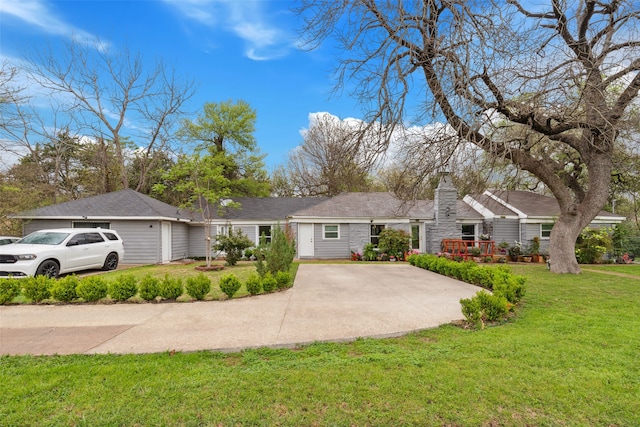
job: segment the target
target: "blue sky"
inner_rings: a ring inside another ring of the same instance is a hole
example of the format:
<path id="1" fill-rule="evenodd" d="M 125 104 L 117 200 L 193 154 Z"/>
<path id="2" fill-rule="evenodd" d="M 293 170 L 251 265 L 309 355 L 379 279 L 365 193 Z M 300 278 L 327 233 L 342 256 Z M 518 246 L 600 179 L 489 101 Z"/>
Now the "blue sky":
<path id="1" fill-rule="evenodd" d="M 267 154 L 266 162 L 269 168 L 285 161 L 287 153 L 303 141 L 299 131 L 308 126 L 310 112 L 328 112 L 342 118 L 363 116 L 358 104 L 346 94 L 331 96 L 335 81 L 330 77 L 335 64 L 335 54 L 328 46 L 309 52 L 297 49 L 298 19 L 291 10 L 294 2 L 273 0 L 226 0 L 222 1 L 194 0 L 83 1 L 25 0 L 0 0 L 0 55 L 3 59 L 18 60 L 30 51 L 63 45 L 73 37 L 89 40 L 99 40 L 111 49 L 127 49 L 141 54 L 151 67 L 158 58 L 174 66 L 178 74 L 196 81 L 197 91 L 188 106 L 189 110 L 199 113 L 204 103 L 243 99 L 257 111 L 257 129 L 255 133 L 261 152 Z"/>

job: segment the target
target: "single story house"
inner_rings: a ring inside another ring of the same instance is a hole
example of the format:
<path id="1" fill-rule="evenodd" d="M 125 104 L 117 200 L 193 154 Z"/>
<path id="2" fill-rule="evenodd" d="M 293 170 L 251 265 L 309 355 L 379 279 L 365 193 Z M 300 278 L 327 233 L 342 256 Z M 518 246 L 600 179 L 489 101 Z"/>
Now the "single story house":
<path id="1" fill-rule="evenodd" d="M 387 227 L 405 230 L 411 237 L 411 247 L 422 252 L 439 252 L 442 239 L 478 240 L 481 234 L 486 234 L 497 243 L 505 241 L 513 245 L 516 240 L 526 244 L 536 236 L 540 237 L 543 249 L 560 209 L 554 198 L 523 191 L 488 191 L 480 195 L 469 195 L 460 200 L 449 176 L 444 174 L 436 190 L 434 200 L 403 201 L 388 193 L 345 193 L 332 197 L 288 198 L 274 197 L 232 199 L 240 206 L 235 208 L 226 201 L 210 210 L 216 213 L 208 220 L 210 237 L 206 236 L 205 220 L 201 213 L 180 209 L 129 189 L 45 207 L 14 216 L 23 220 L 23 234 L 46 228 L 79 227 L 98 227 L 116 229 L 125 241 L 124 263 L 152 264 L 193 257 L 205 257 L 207 243 L 231 227 L 240 230 L 257 245 L 262 234 L 269 240 L 273 226 L 289 227 L 296 238 L 298 259 L 349 258 L 351 252 L 361 252 L 367 243 L 377 243 L 380 232 Z M 623 221 L 624 217 L 601 211 L 592 226 L 610 226 Z"/>

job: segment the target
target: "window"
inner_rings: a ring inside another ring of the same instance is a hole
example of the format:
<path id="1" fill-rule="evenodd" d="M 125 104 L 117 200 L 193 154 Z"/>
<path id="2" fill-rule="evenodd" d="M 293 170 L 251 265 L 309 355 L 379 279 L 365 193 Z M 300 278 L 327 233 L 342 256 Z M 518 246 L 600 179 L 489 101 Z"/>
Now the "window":
<path id="1" fill-rule="evenodd" d="M 385 229 L 385 225 L 376 224 L 372 224 L 370 230 L 370 242 L 376 246 L 378 245 L 379 241 L 379 236 L 381 232 Z"/>
<path id="2" fill-rule="evenodd" d="M 553 227 L 553 226 L 552 222 L 551 224 L 541 224 L 541 230 L 540 234 L 541 238 L 545 239 L 549 239 L 551 234 L 551 231 Z"/>
<path id="3" fill-rule="evenodd" d="M 262 238 L 263 234 L 264 235 L 266 244 L 271 242 L 271 226 L 269 225 L 267 226 L 258 226 L 258 234 L 259 242 L 261 242 Z"/>
<path id="4" fill-rule="evenodd" d="M 469 240 L 471 241 L 475 240 L 475 224 L 463 224 L 462 227 L 462 239 L 465 240 Z"/>
<path id="5" fill-rule="evenodd" d="M 104 233 L 108 240 L 115 241 L 119 240 L 118 236 L 115 235 L 115 234 L 107 232 Z"/>
<path id="6" fill-rule="evenodd" d="M 88 244 L 105 242 L 102 236 L 98 233 L 85 233 L 85 242 Z"/>
<path id="7" fill-rule="evenodd" d="M 323 225 L 323 238 L 326 239 L 339 239 L 339 225 Z"/>
<path id="8" fill-rule="evenodd" d="M 99 222 L 79 221 L 75 221 L 71 224 L 73 228 L 97 228 L 110 229 L 110 223 L 106 222 Z"/>
<path id="9" fill-rule="evenodd" d="M 411 249 L 419 250 L 420 248 L 420 226 L 418 225 L 412 225 L 411 228 Z"/>

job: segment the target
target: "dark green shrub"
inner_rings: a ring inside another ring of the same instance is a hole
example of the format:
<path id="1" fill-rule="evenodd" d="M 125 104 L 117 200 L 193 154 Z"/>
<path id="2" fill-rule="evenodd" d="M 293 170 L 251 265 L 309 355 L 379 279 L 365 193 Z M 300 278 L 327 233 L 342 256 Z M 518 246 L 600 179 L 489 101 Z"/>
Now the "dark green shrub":
<path id="1" fill-rule="evenodd" d="M 505 297 L 500 295 L 493 295 L 484 290 L 482 290 L 473 297 L 469 299 L 461 299 L 462 312 L 468 322 L 476 326 L 482 326 L 487 322 L 493 322 L 501 319 L 509 312 L 509 304 Z"/>
<path id="2" fill-rule="evenodd" d="M 244 235 L 241 229 L 234 229 L 229 226 L 228 234 L 218 234 L 214 249 L 218 251 L 224 251 L 227 265 L 232 266 L 236 265 L 237 261 L 241 259 L 244 250 L 254 245 L 255 244 Z"/>
<path id="3" fill-rule="evenodd" d="M 167 274 L 165 274 L 164 278 L 159 284 L 159 294 L 162 298 L 174 300 L 178 298 L 182 295 L 184 291 L 183 286 L 182 279 L 178 277 L 176 278 L 171 277 Z"/>
<path id="4" fill-rule="evenodd" d="M 76 288 L 77 296 L 81 298 L 87 302 L 92 302 L 97 301 L 107 296 L 108 288 L 107 284 L 104 279 L 98 276 L 91 276 L 82 279 Z"/>
<path id="5" fill-rule="evenodd" d="M 59 301 L 65 302 L 69 302 L 77 298 L 77 294 L 76 289 L 80 281 L 77 276 L 73 275 L 69 275 L 57 280 L 52 286 L 50 290 L 52 297 Z"/>
<path id="6" fill-rule="evenodd" d="M 15 297 L 19 295 L 21 290 L 22 284 L 22 280 L 13 279 L 9 278 L 0 280 L 0 304 L 10 303 Z"/>
<path id="7" fill-rule="evenodd" d="M 125 301 L 138 293 L 138 286 L 136 277 L 132 275 L 122 275 L 116 279 L 108 285 L 108 293 L 113 300 L 120 301 Z"/>
<path id="8" fill-rule="evenodd" d="M 377 255 L 378 255 L 375 249 L 375 247 L 372 243 L 368 243 L 364 246 L 363 251 L 363 256 L 362 256 L 365 261 L 376 261 L 377 259 Z"/>
<path id="9" fill-rule="evenodd" d="M 33 277 L 22 279 L 23 292 L 24 296 L 34 302 L 39 302 L 51 297 L 50 288 L 55 281 L 56 280 L 43 275 Z"/>
<path id="10" fill-rule="evenodd" d="M 148 301 L 154 300 L 158 296 L 160 292 L 160 282 L 157 278 L 147 275 L 140 280 L 139 285 L 139 295 L 143 300 Z"/>
<path id="11" fill-rule="evenodd" d="M 185 287 L 188 294 L 197 300 L 203 300 L 208 293 L 210 292 L 211 288 L 211 280 L 206 276 L 202 272 L 198 276 L 192 277 L 187 277 Z"/>
<path id="12" fill-rule="evenodd" d="M 278 289 L 282 290 L 290 287 L 292 283 L 291 282 L 292 280 L 290 272 L 280 271 L 276 273 L 275 277 Z"/>
<path id="13" fill-rule="evenodd" d="M 275 278 L 270 272 L 267 272 L 263 278 L 262 279 L 262 287 L 264 291 L 264 292 L 269 293 L 274 291 L 277 287 L 277 282 Z"/>
<path id="14" fill-rule="evenodd" d="M 251 295 L 255 295 L 259 294 L 262 290 L 262 284 L 260 276 L 256 273 L 251 273 L 247 279 L 246 278 L 245 286 L 247 290 Z"/>
<path id="15" fill-rule="evenodd" d="M 263 278 L 268 271 L 274 276 L 278 271 L 289 271 L 295 255 L 295 241 L 288 228 L 285 232 L 279 225 L 272 229 L 271 243 L 267 243 L 265 237 L 261 237 L 260 245 L 256 248 L 254 253 L 257 259 L 256 264 L 257 273 Z"/>
<path id="16" fill-rule="evenodd" d="M 225 293 L 230 300 L 236 292 L 240 289 L 241 283 L 237 276 L 231 273 L 222 276 L 219 281 L 219 286 L 223 293 Z"/>

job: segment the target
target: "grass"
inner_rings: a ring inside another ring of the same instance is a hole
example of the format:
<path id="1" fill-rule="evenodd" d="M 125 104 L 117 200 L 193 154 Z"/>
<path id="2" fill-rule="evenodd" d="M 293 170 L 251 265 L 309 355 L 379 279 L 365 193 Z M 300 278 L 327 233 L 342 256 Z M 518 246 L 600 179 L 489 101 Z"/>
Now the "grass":
<path id="1" fill-rule="evenodd" d="M 295 349 L 258 349 L 229 354 L 207 352 L 140 355 L 110 355 L 35 357 L 0 357 L 0 426 L 38 425 L 123 426 L 161 425 L 192 426 L 278 425 L 291 426 L 314 425 L 396 426 L 401 425 L 491 426 L 640 426 L 640 273 L 631 278 L 588 271 L 578 276 L 552 275 L 542 265 L 514 266 L 514 272 L 528 276 L 527 294 L 517 316 L 506 323 L 477 332 L 450 325 L 394 339 L 361 339 L 351 343 L 319 343 Z M 625 265 L 619 270 L 628 274 Z"/>

